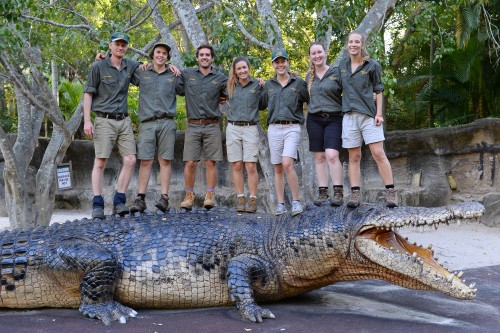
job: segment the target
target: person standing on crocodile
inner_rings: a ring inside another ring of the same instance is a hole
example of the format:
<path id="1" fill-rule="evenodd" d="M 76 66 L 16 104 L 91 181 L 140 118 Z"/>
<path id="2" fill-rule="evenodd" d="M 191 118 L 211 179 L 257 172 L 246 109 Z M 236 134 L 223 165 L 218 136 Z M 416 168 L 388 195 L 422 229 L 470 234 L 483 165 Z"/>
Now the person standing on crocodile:
<path id="1" fill-rule="evenodd" d="M 239 212 L 248 212 L 252 213 L 256 212 L 258 203 L 257 199 L 258 181 L 257 165 L 259 150 L 259 133 L 258 126 L 260 117 L 259 114 L 259 103 L 263 88 L 263 79 L 256 79 L 250 76 L 250 64 L 247 58 L 240 56 L 233 59 L 231 67 L 227 87 L 228 97 L 227 104 L 229 110 L 227 116 L 228 123 L 226 129 L 226 139 L 227 157 L 231 165 L 233 182 L 236 194 L 236 210 Z M 246 202 L 244 191 L 244 185 L 243 166 L 247 170 L 249 198 Z"/>
<path id="2" fill-rule="evenodd" d="M 342 144 L 342 92 L 339 68 L 326 64 L 327 53 L 323 45 L 318 42 L 313 42 L 310 46 L 309 50 L 310 70 L 306 76 L 310 98 L 307 115 L 306 124 L 309 140 L 309 150 L 314 154 L 316 176 L 318 184 L 318 199 L 314 201 L 314 205 L 320 205 L 329 200 L 328 189 L 329 178 L 328 169 L 333 183 L 333 196 L 329 203 L 333 206 L 341 206 L 343 202 L 343 167 L 339 157 Z"/>
<path id="3" fill-rule="evenodd" d="M 382 109 L 383 98 L 382 69 L 378 62 L 370 58 L 366 48 L 366 36 L 356 30 L 348 34 L 346 47 L 349 57 L 342 59 L 339 65 L 342 82 L 342 109 L 344 113 L 343 121 L 342 136 L 343 147 L 348 149 L 349 161 L 348 171 L 351 190 L 351 194 L 347 206 L 353 208 L 359 206 L 361 201 L 361 191 L 360 187 L 361 177 L 360 163 L 361 157 L 361 147 L 363 142 L 368 145 L 386 189 L 386 207 L 396 207 L 398 203 L 398 196 L 394 184 L 391 165 L 385 153 L 383 144 L 385 139 L 384 135 Z M 372 95 L 375 94 L 375 102 Z"/>
<path id="4" fill-rule="evenodd" d="M 138 153 L 137 157 L 140 161 L 139 176 L 137 190 L 137 196 L 130 208 L 131 213 L 142 212 L 146 209 L 146 194 L 155 155 L 157 155 L 160 168 L 160 179 L 161 195 L 155 206 L 164 213 L 170 209 L 169 200 L 169 190 L 172 173 L 171 162 L 174 158 L 174 149 L 176 138 L 176 94 L 182 93 L 183 89 L 180 77 L 176 76 L 166 63 L 170 58 L 170 46 L 159 41 L 153 47 L 150 56 L 153 62 L 146 70 L 136 70 L 133 75 L 131 83 L 139 87 L 139 99 L 138 114 L 140 122 L 138 130 L 138 140 L 137 145 Z"/>
<path id="5" fill-rule="evenodd" d="M 191 210 L 195 199 L 194 189 L 196 168 L 203 155 L 205 161 L 206 183 L 207 188 L 203 206 L 207 209 L 213 208 L 215 204 L 214 190 L 217 182 L 217 175 L 216 162 L 223 160 L 222 136 L 220 125 L 222 114 L 219 108 L 219 99 L 227 97 L 226 85 L 227 77 L 213 67 L 215 56 L 215 50 L 211 45 L 205 44 L 199 46 L 196 50 L 197 67 L 183 69 L 181 77 L 184 85 L 184 94 L 186 99 L 187 127 L 185 131 L 185 140 L 183 154 L 183 159 L 186 163 L 184 168 L 185 196 L 180 208 Z"/>
<path id="6" fill-rule="evenodd" d="M 126 193 L 132 176 L 136 161 L 136 143 L 131 121 L 128 116 L 127 103 L 128 90 L 131 78 L 140 63 L 124 58 L 127 51 L 130 38 L 126 33 L 116 32 L 111 35 L 108 47 L 111 52 L 111 56 L 101 61 L 94 62 L 90 69 L 86 85 L 84 89 L 83 105 L 84 113 L 84 131 L 87 137 L 94 140 L 95 157 L 92 172 L 92 187 L 93 193 L 92 218 L 104 219 L 104 207 L 103 188 L 104 170 L 108 159 L 115 144 L 117 145 L 123 160 L 123 164 L 118 178 L 116 192 L 113 199 L 113 214 L 123 215 L 129 213 L 129 209 L 126 205 Z M 91 109 L 95 115 L 94 125 L 91 120 Z"/>
<path id="7" fill-rule="evenodd" d="M 267 127 L 271 162 L 274 167 L 274 181 L 277 203 L 274 215 L 280 215 L 286 213 L 284 190 L 284 179 L 285 173 L 292 196 L 292 216 L 300 214 L 304 209 L 299 197 L 299 188 L 298 177 L 293 165 L 297 157 L 297 153 L 301 140 L 301 126 L 304 122 L 303 104 L 309 101 L 309 97 L 305 81 L 289 72 L 289 60 L 286 50 L 279 48 L 272 52 L 272 63 L 276 76 L 266 81 L 262 95 L 260 109 L 268 107 Z"/>

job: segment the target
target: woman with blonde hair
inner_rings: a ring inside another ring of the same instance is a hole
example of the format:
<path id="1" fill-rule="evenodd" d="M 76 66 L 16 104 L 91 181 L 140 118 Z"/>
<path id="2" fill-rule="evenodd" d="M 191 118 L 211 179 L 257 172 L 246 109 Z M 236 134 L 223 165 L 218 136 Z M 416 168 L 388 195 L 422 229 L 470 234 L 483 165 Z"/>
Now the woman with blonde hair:
<path id="1" fill-rule="evenodd" d="M 259 102 L 263 88 L 262 86 L 263 82 L 250 76 L 250 64 L 247 58 L 239 56 L 235 58 L 232 63 L 227 84 L 228 99 L 226 103 L 229 110 L 226 115 L 228 122 L 226 130 L 226 143 L 228 160 L 231 164 L 232 168 L 232 176 L 236 194 L 236 210 L 239 212 L 248 212 L 252 213 L 256 212 L 258 204 L 257 197 L 258 176 L 257 169 L 259 138 L 259 134 L 257 125 L 260 119 L 259 112 Z M 247 170 L 249 198 L 247 202 L 244 191 L 244 185 L 243 166 Z"/>
<path id="2" fill-rule="evenodd" d="M 348 35 L 346 47 L 349 57 L 342 59 L 339 65 L 342 81 L 342 109 L 344 113 L 342 133 L 343 147 L 348 149 L 349 161 L 348 171 L 351 189 L 351 195 L 347 206 L 352 207 L 359 207 L 361 200 L 361 191 L 360 187 L 361 177 L 360 165 L 361 155 L 361 147 L 363 142 L 369 146 L 372 155 L 377 165 L 378 170 L 386 189 L 386 207 L 396 207 L 398 203 L 397 191 L 394 187 L 391 165 L 385 153 L 383 143 L 385 139 L 382 125 L 384 121 L 382 114 L 383 90 L 381 65 L 370 57 L 366 47 L 366 36 L 358 31 L 353 31 Z M 375 93 L 375 102 L 373 96 Z"/>
<path id="3" fill-rule="evenodd" d="M 314 154 L 316 176 L 318 184 L 318 197 L 313 204 L 320 205 L 329 200 L 328 189 L 329 178 L 328 169 L 333 183 L 333 196 L 330 202 L 332 206 L 339 206 L 343 204 L 343 168 L 339 156 L 342 145 L 342 104 L 340 74 L 338 67 L 326 65 L 327 53 L 323 45 L 318 42 L 313 42 L 309 49 L 310 69 L 306 77 L 310 98 L 306 123 L 309 139 L 309 150 Z"/>

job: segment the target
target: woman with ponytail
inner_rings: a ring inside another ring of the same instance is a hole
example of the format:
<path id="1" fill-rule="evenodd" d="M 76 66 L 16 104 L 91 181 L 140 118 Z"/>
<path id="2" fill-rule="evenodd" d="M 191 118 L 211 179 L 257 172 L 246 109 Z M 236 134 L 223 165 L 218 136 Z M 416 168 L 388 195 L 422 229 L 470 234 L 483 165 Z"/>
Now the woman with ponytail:
<path id="1" fill-rule="evenodd" d="M 370 57 L 366 48 L 366 36 L 357 31 L 353 31 L 348 36 L 346 49 L 349 56 L 341 61 L 339 65 L 342 81 L 342 107 L 344 114 L 342 139 L 344 148 L 348 149 L 349 161 L 348 171 L 351 189 L 351 195 L 347 206 L 352 207 L 359 207 L 361 200 L 361 191 L 360 187 L 361 175 L 360 166 L 362 141 L 369 146 L 372 155 L 377 165 L 378 170 L 386 189 L 386 207 L 396 207 L 398 203 L 397 191 L 394 187 L 391 165 L 385 153 L 383 143 L 385 139 L 382 125 L 384 121 L 382 114 L 383 90 L 381 65 Z"/>
<path id="2" fill-rule="evenodd" d="M 339 156 L 342 145 L 342 104 L 340 75 L 337 67 L 326 65 L 327 53 L 323 45 L 318 42 L 313 42 L 309 49 L 310 69 L 306 77 L 310 99 L 306 123 L 309 139 L 309 150 L 314 154 L 316 176 L 318 184 L 318 197 L 313 204 L 320 205 L 329 200 L 328 189 L 329 175 L 333 184 L 333 196 L 330 202 L 332 206 L 339 206 L 343 204 L 343 168 Z"/>

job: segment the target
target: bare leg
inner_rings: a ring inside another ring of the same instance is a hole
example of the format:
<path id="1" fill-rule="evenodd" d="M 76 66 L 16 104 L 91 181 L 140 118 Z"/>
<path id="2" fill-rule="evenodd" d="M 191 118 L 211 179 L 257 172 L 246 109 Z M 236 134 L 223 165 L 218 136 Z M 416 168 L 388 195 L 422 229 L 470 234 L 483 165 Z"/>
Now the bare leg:
<path id="1" fill-rule="evenodd" d="M 255 162 L 245 162 L 246 172 L 247 170 L 248 184 L 249 192 L 250 196 L 257 196 L 258 184 L 258 180 L 257 163 Z"/>
<path id="2" fill-rule="evenodd" d="M 236 194 L 244 194 L 244 182 L 243 167 L 243 163 L 242 161 L 239 161 L 231 163 L 232 169 L 232 174 L 233 182 Z"/>
<path id="3" fill-rule="evenodd" d="M 122 193 L 126 193 L 134 170 L 136 161 L 136 155 L 128 155 L 123 157 L 123 165 L 120 172 L 118 179 L 117 188 L 117 192 Z"/>
<path id="4" fill-rule="evenodd" d="M 292 195 L 292 199 L 295 200 L 299 200 L 299 196 L 298 177 L 294 168 L 294 159 L 290 157 L 282 157 L 283 166 L 287 179 Z"/>
<path id="5" fill-rule="evenodd" d="M 138 183 L 138 187 L 137 189 L 138 193 L 142 193 L 145 194 L 147 190 L 147 188 L 151 174 L 152 170 L 153 160 L 141 160 L 140 164 L 139 175 Z"/>

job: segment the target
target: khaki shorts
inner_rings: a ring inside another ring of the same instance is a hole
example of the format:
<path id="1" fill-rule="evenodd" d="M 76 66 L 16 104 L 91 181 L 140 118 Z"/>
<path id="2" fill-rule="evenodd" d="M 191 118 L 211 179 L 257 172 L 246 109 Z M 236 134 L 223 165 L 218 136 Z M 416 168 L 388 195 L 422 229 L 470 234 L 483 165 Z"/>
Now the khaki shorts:
<path id="1" fill-rule="evenodd" d="M 227 157 L 229 162 L 235 162 L 239 161 L 248 162 L 258 162 L 259 144 L 259 133 L 257 125 L 245 126 L 238 126 L 228 123 L 226 130 L 226 139 Z"/>
<path id="2" fill-rule="evenodd" d="M 95 117 L 94 124 L 94 140 L 95 158 L 109 158 L 115 144 L 117 145 L 121 156 L 136 155 L 136 145 L 135 138 L 130 117 L 120 120 L 108 119 L 99 117 Z"/>
<path id="3" fill-rule="evenodd" d="M 185 138 L 183 154 L 183 161 L 200 161 L 203 153 L 203 157 L 205 160 L 218 161 L 222 161 L 223 157 L 222 140 L 222 134 L 218 123 L 205 125 L 188 123 L 185 133 Z"/>
<path id="4" fill-rule="evenodd" d="M 139 126 L 139 130 L 137 146 L 138 153 L 137 158 L 141 160 L 153 160 L 157 152 L 158 157 L 167 160 L 174 160 L 174 150 L 176 138 L 176 129 L 177 129 L 175 120 L 163 118 L 161 119 L 143 122 Z"/>
<path id="5" fill-rule="evenodd" d="M 271 164 L 282 164 L 282 157 L 290 157 L 297 160 L 297 153 L 301 140 L 301 124 L 295 124 L 283 125 L 277 124 L 271 124 L 268 128 L 268 136 Z"/>
<path id="6" fill-rule="evenodd" d="M 374 123 L 374 118 L 358 112 L 349 112 L 344 114 L 342 126 L 342 144 L 343 148 L 352 148 L 361 147 L 363 143 L 368 144 L 384 141 L 385 140 L 383 126 L 376 126 Z"/>

